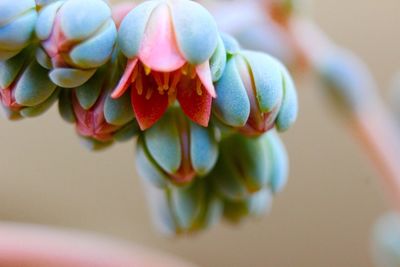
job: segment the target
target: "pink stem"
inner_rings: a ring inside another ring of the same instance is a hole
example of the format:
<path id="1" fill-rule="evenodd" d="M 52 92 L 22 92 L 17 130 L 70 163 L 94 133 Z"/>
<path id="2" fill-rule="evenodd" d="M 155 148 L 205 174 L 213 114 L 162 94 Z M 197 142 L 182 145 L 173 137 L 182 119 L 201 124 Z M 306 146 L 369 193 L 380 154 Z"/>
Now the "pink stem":
<path id="1" fill-rule="evenodd" d="M 31 267 L 35 266 L 46 267 L 90 267 L 154 267 L 158 266 L 173 267 L 184 267 L 195 266 L 167 255 L 149 250 L 141 247 L 103 239 L 98 237 L 71 231 L 61 231 L 51 230 L 46 227 L 0 223 L 0 266 L 15 267 Z"/>

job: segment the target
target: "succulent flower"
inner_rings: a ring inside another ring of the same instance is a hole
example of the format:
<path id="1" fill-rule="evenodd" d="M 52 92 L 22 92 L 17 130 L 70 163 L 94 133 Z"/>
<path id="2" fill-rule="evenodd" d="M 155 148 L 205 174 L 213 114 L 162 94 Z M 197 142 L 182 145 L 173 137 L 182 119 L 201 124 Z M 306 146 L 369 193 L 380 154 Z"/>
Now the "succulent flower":
<path id="1" fill-rule="evenodd" d="M 218 160 L 216 165 L 209 175 L 215 186 L 215 191 L 219 193 L 224 199 L 237 203 L 247 199 L 255 193 L 259 192 L 265 189 L 272 193 L 276 193 L 281 192 L 286 183 L 288 174 L 288 163 L 285 149 L 276 132 L 272 131 L 259 137 L 248 138 L 237 133 L 223 139 L 220 144 L 220 151 Z"/>
<path id="2" fill-rule="evenodd" d="M 209 173 L 217 160 L 218 152 L 218 147 L 216 133 L 214 127 L 205 128 L 190 121 L 186 118 L 179 108 L 171 107 L 166 113 L 161 120 L 157 122 L 154 126 L 143 133 L 138 142 L 136 154 L 136 163 L 137 169 L 140 175 L 154 184 L 160 187 L 166 187 L 170 181 L 179 185 L 186 184 L 192 182 L 196 176 L 203 176 Z"/>
<path id="3" fill-rule="evenodd" d="M 372 245 L 375 263 L 376 263 L 376 266 L 383 267 L 398 267 L 400 264 L 400 218 L 399 214 L 395 213 L 389 213 L 384 216 L 379 220 L 374 229 L 373 236 L 373 241 Z"/>
<path id="4" fill-rule="evenodd" d="M 2 0 L 0 3 L 0 61 L 7 60 L 16 55 L 23 49 L 30 44 L 33 34 L 37 17 L 36 6 L 34 0 Z"/>
<path id="5" fill-rule="evenodd" d="M 221 218 L 223 211 L 223 204 L 220 198 L 216 196 L 209 181 L 205 179 L 196 179 L 195 182 L 184 187 L 170 185 L 164 188 L 160 188 L 149 183 L 145 183 L 146 190 L 154 223 L 161 232 L 168 235 L 190 234 L 199 232 L 215 225 Z"/>
<path id="6" fill-rule="evenodd" d="M 215 22 L 209 13 L 200 5 L 190 0 L 154 0 L 144 2 L 136 7 L 124 18 L 119 29 L 119 45 L 122 51 L 129 60 L 124 74 L 111 96 L 117 98 L 130 88 L 133 107 L 139 124 L 142 130 L 149 128 L 162 117 L 169 105 L 174 103 L 177 98 L 184 113 L 192 120 L 202 126 L 207 126 L 210 118 L 212 100 L 216 95 L 213 82 L 217 80 L 225 64 L 226 56 L 223 43 L 219 36 Z"/>
<path id="7" fill-rule="evenodd" d="M 110 95 L 110 90 L 115 84 L 119 69 L 117 56 L 113 61 L 98 70 L 96 74 L 86 83 L 81 86 L 74 89 L 66 89 L 62 92 L 59 103 L 59 109 L 62 116 L 66 121 L 75 123 L 77 132 L 91 149 L 97 150 L 112 144 L 114 140 L 121 141 L 128 139 L 138 133 L 138 127 L 130 103 L 129 95 L 127 94 L 118 99 L 112 99 Z"/>
<path id="8" fill-rule="evenodd" d="M 218 98 L 214 101 L 214 115 L 227 125 L 235 128 L 244 134 L 249 135 L 259 135 L 269 130 L 275 126 L 280 131 L 286 130 L 296 121 L 298 109 L 297 95 L 293 81 L 285 67 L 275 59 L 265 54 L 251 51 L 240 51 L 233 54 L 227 62 L 225 70 L 221 78 L 216 84 L 216 90 L 218 94 Z"/>
<path id="9" fill-rule="evenodd" d="M 51 80 L 58 85 L 65 88 L 72 88 L 80 86 L 90 79 L 99 67 L 105 64 L 111 56 L 117 36 L 117 32 L 115 24 L 112 18 L 111 11 L 108 5 L 102 0 L 70 0 L 66 1 L 58 1 L 47 4 L 40 10 L 37 22 L 36 29 L 37 36 L 41 41 L 43 52 L 38 54 L 38 61 L 47 68 L 51 69 L 50 76 Z"/>
<path id="10" fill-rule="evenodd" d="M 48 70 L 42 67 L 35 61 L 34 54 L 35 47 L 28 47 L 16 56 L 4 61 L 0 61 L 0 101 L 8 119 L 17 119 L 21 117 L 31 117 L 39 115 L 45 111 L 57 100 L 59 92 L 56 85 L 52 83 L 48 77 Z"/>

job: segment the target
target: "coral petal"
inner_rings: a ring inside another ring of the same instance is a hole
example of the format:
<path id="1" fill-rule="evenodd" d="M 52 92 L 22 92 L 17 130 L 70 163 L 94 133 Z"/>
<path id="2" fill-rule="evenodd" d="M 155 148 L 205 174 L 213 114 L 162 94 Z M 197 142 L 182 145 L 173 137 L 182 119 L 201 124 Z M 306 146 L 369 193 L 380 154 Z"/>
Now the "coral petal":
<path id="1" fill-rule="evenodd" d="M 180 88 L 177 92 L 177 98 L 180 104 L 182 109 L 187 116 L 196 123 L 200 124 L 202 126 L 207 127 L 209 122 L 211 112 L 212 100 L 212 96 L 208 93 L 204 91 L 202 95 L 198 95 L 194 89 L 188 88 Z"/>
<path id="2" fill-rule="evenodd" d="M 171 17 L 168 6 L 164 4 L 156 8 L 151 16 L 144 35 L 141 47 L 140 46 L 139 56 L 140 60 L 148 67 L 157 71 L 166 72 L 175 71 L 184 65 L 186 61 L 181 55 L 177 46 L 172 26 Z"/>
<path id="3" fill-rule="evenodd" d="M 111 95 L 112 98 L 118 98 L 122 96 L 128 88 L 131 82 L 130 79 L 133 71 L 137 64 L 138 60 L 136 57 L 135 59 L 131 60 L 128 61 L 126 68 L 123 75 L 120 80 L 117 86 L 114 90 Z"/>
<path id="4" fill-rule="evenodd" d="M 196 66 L 196 72 L 203 85 L 211 96 L 214 98 L 216 98 L 216 94 L 214 85 L 213 84 L 210 66 L 208 61 L 205 62 L 205 63 Z"/>
<path id="5" fill-rule="evenodd" d="M 161 95 L 157 93 L 153 93 L 150 99 L 146 99 L 145 94 L 139 95 L 136 89 L 131 89 L 131 99 L 134 111 L 139 125 L 141 130 L 145 130 L 149 128 L 160 119 L 167 109 L 168 107 L 168 94 Z"/>

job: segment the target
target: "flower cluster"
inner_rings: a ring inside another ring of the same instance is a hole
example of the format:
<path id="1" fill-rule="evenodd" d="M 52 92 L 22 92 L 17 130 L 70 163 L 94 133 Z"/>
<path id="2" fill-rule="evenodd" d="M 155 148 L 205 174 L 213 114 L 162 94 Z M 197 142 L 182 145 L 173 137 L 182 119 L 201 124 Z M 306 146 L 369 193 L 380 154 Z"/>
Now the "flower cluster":
<path id="1" fill-rule="evenodd" d="M 223 217 L 235 223 L 249 216 L 257 216 L 268 210 L 273 196 L 282 190 L 286 183 L 288 172 L 288 161 L 285 149 L 277 134 L 288 129 L 296 120 L 298 107 L 295 86 L 286 68 L 274 58 L 262 53 L 243 50 L 232 37 L 219 32 L 211 15 L 198 3 L 188 0 L 153 0 L 116 7 L 114 13 L 104 0 L 36 0 L 6 1 L 0 2 L 0 36 L 0 101 L 10 118 L 29 117 L 40 114 L 57 101 L 62 118 L 74 125 L 79 136 L 92 150 L 102 149 L 117 141 L 125 141 L 137 136 L 136 157 L 137 171 L 143 179 L 157 224 L 167 233 L 180 234 L 191 233 L 207 228 Z"/>

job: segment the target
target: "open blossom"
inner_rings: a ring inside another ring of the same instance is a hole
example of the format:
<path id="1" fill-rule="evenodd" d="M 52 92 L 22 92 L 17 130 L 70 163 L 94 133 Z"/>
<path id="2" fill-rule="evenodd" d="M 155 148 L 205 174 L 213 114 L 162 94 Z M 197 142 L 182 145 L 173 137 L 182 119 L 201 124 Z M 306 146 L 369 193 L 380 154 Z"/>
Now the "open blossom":
<path id="1" fill-rule="evenodd" d="M 38 59 L 40 63 L 51 70 L 50 75 L 51 80 L 58 85 L 65 88 L 73 88 L 81 85 L 87 81 L 93 76 L 97 69 L 108 61 L 111 56 L 116 41 L 117 33 L 115 24 L 112 18 L 111 11 L 108 5 L 102 0 L 69 0 L 52 2 L 44 6 L 40 11 L 37 22 L 36 29 L 37 36 L 41 41 L 43 52 Z"/>
<path id="2" fill-rule="evenodd" d="M 298 111 L 297 93 L 293 81 L 285 67 L 277 60 L 263 53 L 248 51 L 235 51 L 228 61 L 224 72 L 221 78 L 216 84 L 216 89 L 219 96 L 214 103 L 214 113 L 221 121 L 227 125 L 235 128 L 244 134 L 252 136 L 264 133 L 274 127 L 281 131 L 287 130 L 296 120 Z"/>
<path id="3" fill-rule="evenodd" d="M 139 125 L 143 130 L 149 128 L 162 116 L 169 106 L 177 100 L 185 114 L 193 121 L 203 126 L 207 126 L 210 118 L 212 99 L 216 97 L 213 81 L 224 66 L 226 58 L 222 42 L 219 37 L 215 22 L 209 13 L 201 6 L 193 1 L 183 0 L 154 0 L 147 1 L 133 9 L 123 20 L 119 29 L 119 45 L 122 51 L 129 60 L 125 72 L 112 96 L 116 98 L 120 97 L 125 91 L 130 90 L 132 103 Z M 214 63 L 210 62 L 215 52 L 217 55 Z"/>
<path id="4" fill-rule="evenodd" d="M 39 65 L 36 61 L 33 54 L 35 47 L 28 47 L 16 56 L 4 61 L 0 61 L 0 102 L 8 118 L 15 119 L 22 117 L 31 117 L 39 115 L 45 111 L 57 100 L 59 91 L 56 85 L 52 83 L 48 77 L 48 70 Z"/>
<path id="5" fill-rule="evenodd" d="M 139 174 L 144 178 L 151 181 L 158 186 L 165 187 L 170 182 L 180 185 L 187 184 L 193 181 L 196 176 L 203 176 L 210 172 L 216 162 L 218 155 L 218 147 L 216 135 L 214 127 L 205 128 L 189 121 L 179 109 L 172 107 L 167 112 L 153 127 L 144 132 L 138 142 L 136 154 L 136 164 Z"/>
<path id="6" fill-rule="evenodd" d="M 32 38 L 37 17 L 36 6 L 34 0 L 1 0 L 0 3 L 0 60 L 7 60 L 19 53 L 19 52 L 30 44 Z"/>

